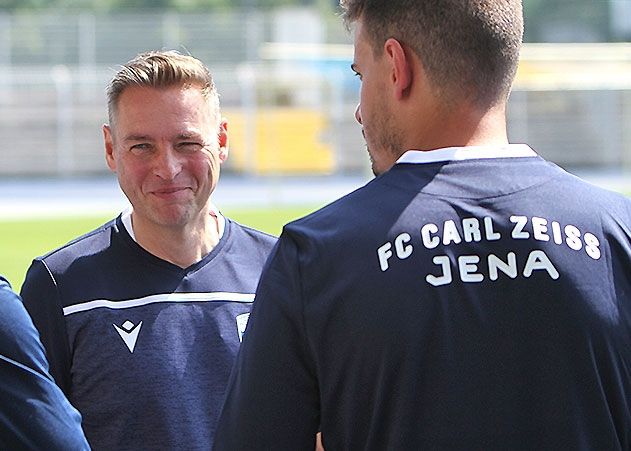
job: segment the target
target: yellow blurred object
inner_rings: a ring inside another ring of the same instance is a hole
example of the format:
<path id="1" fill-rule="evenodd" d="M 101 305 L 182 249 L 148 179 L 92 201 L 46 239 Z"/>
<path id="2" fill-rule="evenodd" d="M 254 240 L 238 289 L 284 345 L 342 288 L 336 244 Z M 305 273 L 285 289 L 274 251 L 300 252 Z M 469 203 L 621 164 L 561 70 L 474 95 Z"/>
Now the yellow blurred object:
<path id="1" fill-rule="evenodd" d="M 283 174 L 328 173 L 333 171 L 335 163 L 331 146 L 322 142 L 322 137 L 327 126 L 325 114 L 315 110 L 284 107 L 265 107 L 248 114 L 244 109 L 227 109 L 222 112 L 224 117 L 228 120 L 230 147 L 229 161 L 232 168 L 241 172 L 250 172 L 258 174 Z"/>
<path id="2" fill-rule="evenodd" d="M 572 90 L 629 89 L 631 85 L 631 43 L 592 43 L 588 44 L 572 43 L 551 43 L 534 44 L 530 43 L 523 46 L 518 70 L 514 86 L 516 89 L 533 90 Z"/>

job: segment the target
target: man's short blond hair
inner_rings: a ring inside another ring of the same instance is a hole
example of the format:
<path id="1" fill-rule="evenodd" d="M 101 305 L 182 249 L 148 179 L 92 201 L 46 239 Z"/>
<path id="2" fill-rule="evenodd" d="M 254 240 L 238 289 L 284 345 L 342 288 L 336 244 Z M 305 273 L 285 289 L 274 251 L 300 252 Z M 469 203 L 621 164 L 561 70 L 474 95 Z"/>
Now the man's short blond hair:
<path id="1" fill-rule="evenodd" d="M 218 124 L 220 120 L 219 103 L 219 96 L 209 69 L 199 60 L 189 55 L 184 55 L 176 51 L 152 51 L 139 54 L 133 59 L 122 66 L 112 79 L 107 88 L 108 114 L 110 125 L 114 126 L 119 98 L 126 88 L 134 86 L 161 89 L 175 86 L 198 87 L 208 102 Z"/>

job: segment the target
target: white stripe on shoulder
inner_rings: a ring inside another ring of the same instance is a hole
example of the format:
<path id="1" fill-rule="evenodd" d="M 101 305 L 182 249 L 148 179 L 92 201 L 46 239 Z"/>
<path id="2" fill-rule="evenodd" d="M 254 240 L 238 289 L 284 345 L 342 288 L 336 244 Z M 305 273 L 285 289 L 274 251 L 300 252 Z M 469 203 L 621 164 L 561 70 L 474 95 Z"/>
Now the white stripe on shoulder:
<path id="1" fill-rule="evenodd" d="M 63 308 L 63 314 L 65 316 L 98 308 L 121 309 L 131 308 L 150 304 L 163 303 L 209 302 L 226 301 L 233 302 L 252 303 L 254 300 L 254 293 L 208 292 L 210 293 L 172 293 L 153 295 L 140 298 L 121 301 L 101 300 L 94 300 L 83 303 L 70 306 Z"/>
<path id="2" fill-rule="evenodd" d="M 506 158 L 533 157 L 538 155 L 527 144 L 510 144 L 505 146 L 488 147 L 484 146 L 456 147 L 446 148 L 427 151 L 410 150 L 404 153 L 397 161 L 397 163 L 412 163 L 416 164 L 423 163 L 431 163 L 458 160 L 483 159 Z"/>

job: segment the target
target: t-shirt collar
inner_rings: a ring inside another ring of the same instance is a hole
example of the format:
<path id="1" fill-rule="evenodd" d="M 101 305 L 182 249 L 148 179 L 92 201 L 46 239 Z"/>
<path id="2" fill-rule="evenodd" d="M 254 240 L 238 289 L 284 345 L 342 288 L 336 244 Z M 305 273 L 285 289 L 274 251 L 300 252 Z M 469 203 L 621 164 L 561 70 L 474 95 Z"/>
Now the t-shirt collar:
<path id="1" fill-rule="evenodd" d="M 133 229 L 131 215 L 134 208 L 130 207 L 121 213 L 121 220 L 126 230 L 132 239 L 137 242 Z M 222 239 L 225 229 L 225 219 L 218 209 L 215 205 L 211 203 L 209 209 L 210 215 L 214 216 L 217 220 L 219 239 Z"/>
<path id="2" fill-rule="evenodd" d="M 509 144 L 502 146 L 482 146 L 454 147 L 444 148 L 428 151 L 411 150 L 407 151 L 398 159 L 396 163 L 406 163 L 417 164 L 478 159 L 511 158 L 533 157 L 538 155 L 527 144 Z"/>

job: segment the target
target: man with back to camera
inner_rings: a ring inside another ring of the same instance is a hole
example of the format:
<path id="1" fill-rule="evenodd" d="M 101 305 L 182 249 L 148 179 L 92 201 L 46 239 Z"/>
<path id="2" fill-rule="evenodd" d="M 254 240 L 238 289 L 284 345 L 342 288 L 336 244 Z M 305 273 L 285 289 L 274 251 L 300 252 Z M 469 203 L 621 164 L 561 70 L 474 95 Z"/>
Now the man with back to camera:
<path id="1" fill-rule="evenodd" d="M 220 167 L 227 157 L 227 123 L 221 120 L 218 96 L 209 70 L 197 59 L 171 51 L 142 53 L 121 68 L 108 86 L 109 125 L 103 127 L 107 165 L 117 174 L 120 186 L 132 205 L 132 210 L 32 263 L 22 289 L 23 299 L 39 330 L 50 361 L 52 375 L 83 416 L 85 433 L 93 449 L 115 450 L 162 449 L 207 449 L 212 446 L 213 435 L 229 376 L 251 306 L 260 272 L 276 238 L 240 225 L 222 216 L 210 200 L 218 180 Z"/>
<path id="2" fill-rule="evenodd" d="M 522 6 L 519 0 L 342 0 L 346 22 L 354 24 L 355 50 L 353 68 L 363 82 L 356 116 L 363 128 L 376 180 L 315 213 L 286 226 L 260 280 L 253 311 L 231 380 L 216 435 L 215 450 L 309 450 L 311 434 L 319 428 L 325 449 L 338 450 L 629 450 L 631 445 L 631 202 L 626 197 L 591 186 L 543 159 L 526 145 L 507 143 L 505 105 L 516 70 L 523 29 Z"/>
<path id="3" fill-rule="evenodd" d="M 6 450 L 39 449 L 69 451 L 89 450 L 81 425 L 81 416 L 70 404 L 59 387 L 55 383 L 48 371 L 48 364 L 37 332 L 18 295 L 13 292 L 7 280 L 0 275 L 0 449 Z"/>

